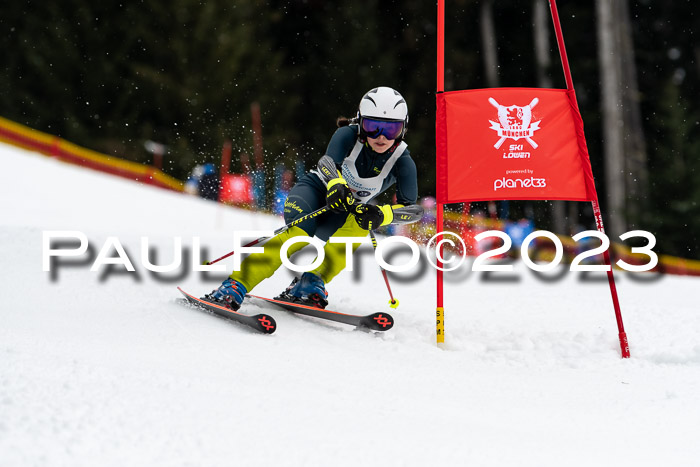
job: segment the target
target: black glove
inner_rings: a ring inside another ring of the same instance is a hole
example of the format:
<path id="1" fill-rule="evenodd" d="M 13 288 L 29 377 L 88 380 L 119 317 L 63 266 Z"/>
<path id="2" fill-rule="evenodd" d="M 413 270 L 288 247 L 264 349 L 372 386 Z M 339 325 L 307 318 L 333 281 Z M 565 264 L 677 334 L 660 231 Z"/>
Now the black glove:
<path id="1" fill-rule="evenodd" d="M 373 230 L 381 226 L 391 223 L 393 219 L 393 212 L 390 205 L 377 206 L 368 204 L 360 204 L 355 207 L 355 217 L 356 221 L 361 228 L 367 230 Z"/>
<path id="2" fill-rule="evenodd" d="M 345 212 L 350 211 L 355 202 L 353 195 L 346 182 L 343 178 L 339 177 L 332 180 L 328 183 L 328 189 L 326 198 L 327 200 L 327 204 L 332 212 Z"/>

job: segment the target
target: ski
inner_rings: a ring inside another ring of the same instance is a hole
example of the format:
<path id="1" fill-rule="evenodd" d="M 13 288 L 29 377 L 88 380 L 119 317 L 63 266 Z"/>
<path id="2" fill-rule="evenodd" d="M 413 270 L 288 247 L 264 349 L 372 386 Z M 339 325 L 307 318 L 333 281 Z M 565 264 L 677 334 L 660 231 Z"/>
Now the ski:
<path id="1" fill-rule="evenodd" d="M 270 315 L 266 314 L 247 315 L 220 305 L 202 300 L 189 294 L 179 287 L 178 290 L 184 295 L 188 302 L 200 308 L 218 315 L 227 319 L 241 323 L 250 327 L 260 332 L 268 334 L 275 332 L 276 328 L 276 322 Z"/>
<path id="2" fill-rule="evenodd" d="M 273 299 L 247 294 L 246 297 L 261 300 L 278 306 L 288 311 L 309 316 L 360 327 L 364 327 L 378 331 L 385 331 L 391 329 L 394 323 L 392 316 L 384 312 L 379 312 L 367 315 L 357 315 L 347 314 L 302 304 Z"/>

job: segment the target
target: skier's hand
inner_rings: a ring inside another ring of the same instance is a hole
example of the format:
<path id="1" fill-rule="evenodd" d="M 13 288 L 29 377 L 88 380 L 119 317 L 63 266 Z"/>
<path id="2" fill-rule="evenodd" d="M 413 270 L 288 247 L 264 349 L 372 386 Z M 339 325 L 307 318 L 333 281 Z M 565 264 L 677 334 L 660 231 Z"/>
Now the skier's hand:
<path id="1" fill-rule="evenodd" d="M 345 212 L 350 211 L 355 202 L 353 195 L 346 182 L 341 176 L 330 181 L 327 186 L 328 188 L 326 199 L 327 199 L 327 204 L 333 212 Z"/>
<path id="2" fill-rule="evenodd" d="M 367 204 L 358 204 L 355 208 L 355 217 L 356 221 L 360 227 L 366 230 L 373 230 L 377 228 L 391 223 L 393 219 L 393 211 L 391 205 L 386 205 L 378 206 Z"/>

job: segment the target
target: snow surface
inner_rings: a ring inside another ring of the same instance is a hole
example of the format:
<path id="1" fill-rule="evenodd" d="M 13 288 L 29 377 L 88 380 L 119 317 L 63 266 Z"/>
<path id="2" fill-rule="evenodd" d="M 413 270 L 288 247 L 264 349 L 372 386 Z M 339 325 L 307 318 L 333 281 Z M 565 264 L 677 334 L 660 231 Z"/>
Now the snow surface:
<path id="1" fill-rule="evenodd" d="M 392 277 L 392 289 L 401 302 L 394 329 L 385 333 L 367 332 L 269 309 L 279 325 L 275 335 L 263 335 L 180 304 L 176 284 L 197 295 L 211 291 L 227 273 L 193 273 L 188 263 L 182 272 L 151 274 L 141 263 L 141 237 L 147 236 L 160 264 L 170 263 L 176 236 L 190 249 L 196 236 L 212 258 L 232 250 L 232 231 L 280 227 L 281 220 L 146 186 L 66 164 L 20 149 L 0 144 L 4 176 L 0 188 L 0 257 L 2 261 L 0 320 L 0 464 L 4 466 L 304 465 L 645 466 L 700 466 L 700 316 L 697 278 L 615 273 L 633 358 L 621 360 L 614 315 L 607 283 L 601 276 L 566 273 L 539 278 L 520 264 L 512 274 L 476 274 L 466 269 L 446 275 L 446 349 L 434 344 L 435 273 L 430 267 Z M 369 246 L 362 249 L 353 273 L 346 271 L 328 286 L 332 308 L 348 312 L 389 311 L 387 292 Z M 50 272 L 42 272 L 42 231 L 82 230 L 90 241 L 90 255 L 66 259 Z M 91 273 L 92 261 L 110 236 L 119 239 L 137 271 L 127 274 L 122 266 L 103 266 Z M 254 290 L 259 295 L 275 295 L 291 281 L 291 272 L 281 270 Z"/>

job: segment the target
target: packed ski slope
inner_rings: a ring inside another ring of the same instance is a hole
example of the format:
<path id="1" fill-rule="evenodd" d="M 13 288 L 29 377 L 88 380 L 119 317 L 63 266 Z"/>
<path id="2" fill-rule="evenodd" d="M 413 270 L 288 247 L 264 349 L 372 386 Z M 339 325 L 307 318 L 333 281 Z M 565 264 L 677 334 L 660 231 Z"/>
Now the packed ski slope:
<path id="1" fill-rule="evenodd" d="M 386 333 L 367 332 L 267 308 L 279 324 L 276 334 L 263 335 L 180 304 L 177 284 L 198 296 L 215 288 L 226 273 L 192 273 L 191 258 L 195 237 L 200 237 L 202 254 L 212 258 L 231 251 L 233 230 L 275 229 L 281 220 L 138 184 L 69 165 L 16 148 L 0 145 L 0 159 L 5 175 L 0 186 L 0 256 L 2 260 L 0 322 L 0 464 L 4 466 L 304 465 L 645 466 L 697 466 L 700 458 L 700 320 L 698 280 L 684 277 L 656 277 L 617 273 L 618 288 L 633 358 L 621 360 L 608 286 L 602 277 L 567 273 L 539 278 L 520 265 L 513 274 L 476 274 L 466 269 L 446 275 L 446 349 L 437 349 L 434 342 L 434 272 L 429 266 L 392 278 L 395 295 L 401 300 L 394 329 Z M 352 272 L 346 272 L 328 285 L 331 307 L 348 312 L 390 311 L 386 289 L 369 247 L 364 247 Z M 42 271 L 43 231 L 83 231 L 91 247 L 83 256 L 59 259 L 50 272 Z M 187 251 L 182 271 L 153 275 L 143 267 L 141 237 L 148 237 L 155 264 L 169 264 L 177 236 Z M 89 270 L 107 239 L 116 236 L 136 270 L 128 273 L 120 264 Z M 260 295 L 273 296 L 289 283 L 292 273 L 282 270 L 254 291 Z"/>

